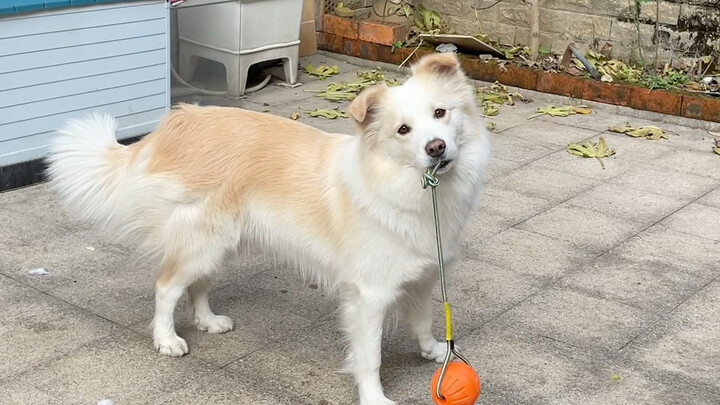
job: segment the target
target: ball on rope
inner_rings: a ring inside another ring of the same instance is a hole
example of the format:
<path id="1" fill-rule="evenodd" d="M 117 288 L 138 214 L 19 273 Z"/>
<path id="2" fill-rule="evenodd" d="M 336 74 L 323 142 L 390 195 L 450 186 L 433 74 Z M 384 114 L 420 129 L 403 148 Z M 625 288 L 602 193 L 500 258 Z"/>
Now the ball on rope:
<path id="1" fill-rule="evenodd" d="M 438 368 L 433 376 L 431 384 L 431 392 L 433 400 L 436 405 L 474 405 L 480 394 L 481 388 L 480 379 L 476 372 L 467 363 L 456 361 L 448 363 L 445 373 L 440 391 L 444 399 L 437 397 L 437 387 L 442 369 L 442 367 Z"/>

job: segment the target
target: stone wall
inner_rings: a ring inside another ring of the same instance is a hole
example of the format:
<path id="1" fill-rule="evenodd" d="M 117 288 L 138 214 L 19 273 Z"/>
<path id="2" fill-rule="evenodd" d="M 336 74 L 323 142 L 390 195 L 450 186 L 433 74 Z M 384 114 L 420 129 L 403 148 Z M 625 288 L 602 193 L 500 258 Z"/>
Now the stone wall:
<path id="1" fill-rule="evenodd" d="M 640 54 L 644 55 L 645 62 L 652 62 L 657 52 L 661 62 L 685 57 L 697 57 L 720 52 L 720 0 L 662 0 L 645 2 L 639 8 L 635 6 L 635 0 L 540 0 L 541 11 L 540 15 L 541 45 L 561 53 L 572 40 L 581 50 L 608 42 L 613 45 L 613 56 L 638 61 Z M 486 10 L 479 10 L 493 4 L 497 0 L 422 0 L 424 5 L 441 13 L 450 29 L 457 33 L 468 34 L 485 34 L 504 45 L 529 45 L 529 5 L 520 0 L 505 0 Z"/>

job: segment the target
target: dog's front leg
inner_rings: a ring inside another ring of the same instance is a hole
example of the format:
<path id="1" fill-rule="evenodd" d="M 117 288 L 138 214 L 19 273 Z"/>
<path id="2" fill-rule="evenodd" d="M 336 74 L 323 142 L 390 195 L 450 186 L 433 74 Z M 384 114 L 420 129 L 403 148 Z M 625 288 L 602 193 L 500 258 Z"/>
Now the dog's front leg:
<path id="1" fill-rule="evenodd" d="M 393 298 L 385 291 L 375 290 L 359 287 L 349 293 L 343 305 L 343 321 L 349 344 L 347 363 L 348 369 L 353 375 L 358 388 L 360 405 L 393 405 L 397 403 L 385 397 L 380 380 L 382 327 L 387 309 Z"/>
<path id="2" fill-rule="evenodd" d="M 432 308 L 432 293 L 437 279 L 431 278 L 420 280 L 406 286 L 406 290 L 401 303 L 401 308 L 405 319 L 409 325 L 411 330 L 419 345 L 421 354 L 424 358 L 441 363 L 444 359 L 447 351 L 447 347 L 446 343 L 437 341 L 433 335 L 432 330 L 433 313 Z"/>

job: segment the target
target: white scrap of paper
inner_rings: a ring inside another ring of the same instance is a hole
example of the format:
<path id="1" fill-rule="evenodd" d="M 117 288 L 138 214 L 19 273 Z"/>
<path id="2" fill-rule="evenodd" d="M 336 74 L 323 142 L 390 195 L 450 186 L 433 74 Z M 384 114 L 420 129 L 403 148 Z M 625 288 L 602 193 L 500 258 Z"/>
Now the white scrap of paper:
<path id="1" fill-rule="evenodd" d="M 49 272 L 43 268 L 37 268 L 29 270 L 29 274 L 38 276 L 41 275 L 45 275 L 49 274 Z"/>

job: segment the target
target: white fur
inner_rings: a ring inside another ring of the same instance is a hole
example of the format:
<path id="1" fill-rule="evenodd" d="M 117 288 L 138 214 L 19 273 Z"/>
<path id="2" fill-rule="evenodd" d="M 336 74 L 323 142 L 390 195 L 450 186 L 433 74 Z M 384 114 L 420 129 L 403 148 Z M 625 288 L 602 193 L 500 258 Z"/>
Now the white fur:
<path id="1" fill-rule="evenodd" d="M 489 146 L 479 111 L 475 116 L 473 95 L 468 82 L 418 75 L 400 87 L 387 89 L 372 121 L 358 136 L 337 135 L 340 145 L 310 181 L 322 183 L 325 195 L 316 196 L 334 213 L 340 204 L 332 190 L 346 189 L 356 218 L 337 240 L 325 240 L 302 226 L 294 212 L 269 203 L 259 194 L 250 194 L 240 211 L 224 212 L 211 211 L 210 197 L 191 193 L 178 179 L 159 173 L 148 173 L 153 147 L 141 149 L 133 159 L 130 147 L 121 146 L 114 141 L 115 122 L 111 117 L 95 115 L 83 120 L 73 120 L 62 130 L 51 148 L 49 172 L 52 188 L 78 217 L 131 236 L 143 244 L 143 250 L 162 263 L 176 263 L 177 269 L 170 281 L 157 284 L 155 318 L 153 324 L 154 345 L 159 352 L 176 357 L 188 353 L 187 343 L 175 332 L 173 310 L 184 291 L 189 293 L 195 326 L 211 333 L 222 333 L 233 329 L 232 319 L 212 313 L 207 298 L 212 274 L 221 268 L 228 254 L 234 254 L 246 246 L 259 246 L 341 295 L 343 327 L 348 341 L 347 370 L 352 373 L 358 386 L 361 405 L 387 405 L 395 403 L 385 397 L 380 379 L 382 325 L 387 314 L 397 307 L 409 324 L 424 357 L 441 363 L 447 347 L 432 336 L 432 293 L 437 277 L 436 241 L 430 190 L 420 188 L 421 173 L 436 161 L 425 154 L 424 144 L 439 137 L 447 144 L 446 157 L 454 161 L 439 176 L 438 199 L 445 258 L 449 270 L 460 258 L 460 243 L 466 224 L 477 201 Z M 374 183 L 367 170 L 388 171 L 381 185 Z M 368 155 L 365 136 L 375 137 L 376 149 Z M 436 108 L 448 109 L 446 118 L 436 120 L 432 114 Z M 399 136 L 395 130 L 404 123 L 413 129 L 405 136 Z"/>

